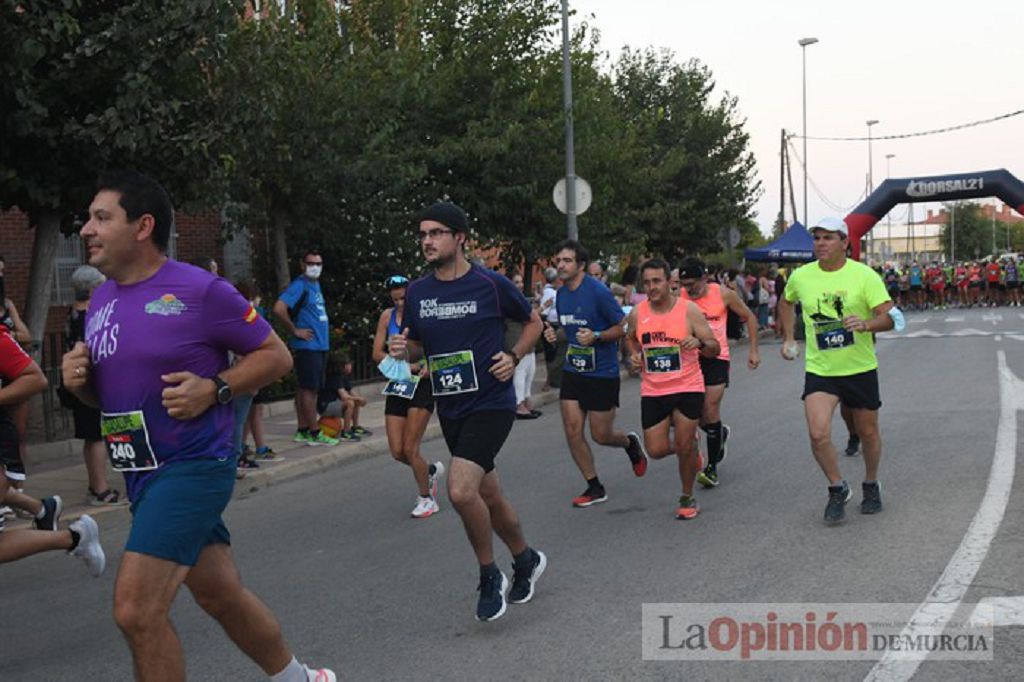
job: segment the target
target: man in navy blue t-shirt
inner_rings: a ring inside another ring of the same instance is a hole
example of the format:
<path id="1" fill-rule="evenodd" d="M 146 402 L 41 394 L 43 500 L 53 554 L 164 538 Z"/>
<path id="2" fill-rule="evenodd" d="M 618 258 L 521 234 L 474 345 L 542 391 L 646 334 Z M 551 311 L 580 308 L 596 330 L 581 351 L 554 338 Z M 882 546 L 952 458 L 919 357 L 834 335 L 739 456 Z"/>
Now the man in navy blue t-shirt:
<path id="1" fill-rule="evenodd" d="M 449 499 L 461 518 L 480 565 L 480 593 L 476 617 L 482 621 L 494 620 L 504 613 L 507 601 L 523 604 L 532 598 L 535 585 L 547 565 L 546 556 L 527 545 L 515 511 L 503 493 L 493 462 L 514 424 L 515 400 L 512 378 L 517 362 L 535 347 L 543 324 L 520 291 L 505 276 L 469 263 L 464 252 L 468 222 L 464 211 L 453 203 L 439 202 L 425 209 L 419 218 L 418 237 L 422 251 L 434 272 L 408 285 L 403 332 L 389 338 L 389 351 L 395 358 L 416 360 L 425 355 L 442 431 L 452 457 L 448 485 Z M 512 552 L 514 573 L 512 585 L 495 564 L 492 543 L 492 529 Z M 523 322 L 523 332 L 511 352 L 504 352 L 504 319 Z"/>
<path id="2" fill-rule="evenodd" d="M 568 240 L 559 245 L 555 258 L 555 264 L 563 286 L 557 292 L 556 307 L 561 327 L 557 332 L 549 328 L 545 333 L 550 344 L 561 336 L 568 341 L 560 393 L 560 403 L 564 429 L 572 457 L 587 483 L 587 489 L 571 501 L 575 507 L 585 508 L 608 500 L 606 492 L 598 477 L 592 452 L 582 430 L 589 414 L 591 435 L 596 443 L 625 449 L 636 477 L 643 476 L 647 467 L 647 458 L 639 434 L 616 431 L 614 427 L 615 411 L 619 404 L 619 388 L 618 343 L 624 334 L 623 325 L 625 315 L 621 307 L 605 284 L 587 273 L 589 253 L 578 241 Z"/>

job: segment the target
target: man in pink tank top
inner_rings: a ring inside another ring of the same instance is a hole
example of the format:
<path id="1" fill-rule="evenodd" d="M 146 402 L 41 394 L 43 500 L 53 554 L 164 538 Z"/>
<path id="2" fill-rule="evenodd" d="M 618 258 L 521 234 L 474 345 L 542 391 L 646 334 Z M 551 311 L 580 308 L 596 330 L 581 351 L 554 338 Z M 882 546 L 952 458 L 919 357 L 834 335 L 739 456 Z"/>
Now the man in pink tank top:
<path id="1" fill-rule="evenodd" d="M 730 352 L 726 331 L 728 310 L 734 312 L 747 326 L 750 343 L 747 366 L 751 370 L 757 369 L 760 363 L 758 344 L 758 322 L 756 317 L 733 290 L 708 282 L 704 263 L 696 258 L 688 258 L 680 268 L 680 298 L 694 302 L 698 306 L 711 327 L 721 348 L 720 354 L 716 357 L 700 357 L 700 366 L 704 377 L 705 397 L 701 419 L 701 428 L 706 433 L 708 460 L 707 464 L 696 478 L 706 489 L 719 485 L 717 466 L 726 458 L 730 427 L 722 423 L 720 409 L 725 390 L 729 386 Z"/>
<path id="2" fill-rule="evenodd" d="M 694 519 L 701 510 L 692 492 L 698 469 L 695 435 L 702 411 L 705 388 L 698 357 L 718 357 L 721 348 L 697 304 L 678 298 L 671 293 L 669 265 L 662 259 L 650 259 L 641 267 L 641 279 L 649 298 L 632 309 L 627 322 L 627 336 L 633 369 L 641 373 L 641 415 L 644 442 L 649 458 L 660 459 L 674 453 L 678 456 L 682 490 L 676 513 L 677 519 Z M 670 439 L 670 431 L 675 428 L 674 441 Z"/>

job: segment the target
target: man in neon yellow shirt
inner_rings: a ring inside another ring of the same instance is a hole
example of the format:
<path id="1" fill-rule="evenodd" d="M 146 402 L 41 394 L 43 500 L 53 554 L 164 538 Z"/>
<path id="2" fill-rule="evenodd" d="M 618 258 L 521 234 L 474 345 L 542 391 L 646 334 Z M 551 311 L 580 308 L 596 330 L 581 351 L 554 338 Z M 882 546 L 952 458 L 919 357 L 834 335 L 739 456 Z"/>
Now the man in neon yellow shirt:
<path id="1" fill-rule="evenodd" d="M 851 496 L 850 488 L 841 475 L 831 435 L 831 423 L 836 407 L 841 404 L 851 410 L 856 431 L 862 443 L 866 470 L 861 513 L 874 514 L 882 509 L 877 473 L 881 455 L 881 442 L 878 422 L 879 396 L 877 364 L 872 334 L 893 329 L 893 323 L 888 313 L 893 303 L 880 276 L 866 265 L 847 258 L 848 232 L 845 222 L 838 217 L 826 217 L 811 226 L 817 260 L 794 271 L 779 302 L 784 336 L 783 357 L 790 361 L 797 356 L 794 338 L 794 304 L 800 301 L 807 336 L 805 385 L 803 397 L 813 455 L 828 479 L 829 501 L 825 511 L 826 525 L 837 525 L 845 520 L 845 506 Z"/>

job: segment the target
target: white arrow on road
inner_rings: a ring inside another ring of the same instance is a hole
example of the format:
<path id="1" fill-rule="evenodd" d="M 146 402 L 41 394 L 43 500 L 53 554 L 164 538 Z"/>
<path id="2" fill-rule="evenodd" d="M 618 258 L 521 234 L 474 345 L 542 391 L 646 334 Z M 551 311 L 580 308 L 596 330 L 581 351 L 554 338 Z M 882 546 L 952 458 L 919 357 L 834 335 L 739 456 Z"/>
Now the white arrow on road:
<path id="1" fill-rule="evenodd" d="M 1007 507 L 1014 480 L 1017 437 L 1017 410 L 1024 408 L 1024 383 L 1009 370 L 1004 351 L 998 350 L 1000 410 L 995 449 L 986 490 L 981 503 L 960 545 L 932 589 L 901 632 L 901 636 L 915 639 L 920 635 L 940 635 L 959 607 L 964 596 L 971 585 L 996 535 Z M 911 679 L 928 655 L 928 651 L 902 651 L 888 650 L 864 679 L 873 682 L 904 682 Z"/>
<path id="2" fill-rule="evenodd" d="M 1024 625 L 1024 596 L 1013 596 L 1009 597 L 988 597 L 980 600 L 968 623 L 975 627 L 1002 626 L 1019 626 Z"/>
<path id="3" fill-rule="evenodd" d="M 1003 316 L 1000 314 L 991 313 L 987 313 L 982 316 L 982 320 L 989 321 L 995 326 L 999 322 L 1003 320 Z"/>

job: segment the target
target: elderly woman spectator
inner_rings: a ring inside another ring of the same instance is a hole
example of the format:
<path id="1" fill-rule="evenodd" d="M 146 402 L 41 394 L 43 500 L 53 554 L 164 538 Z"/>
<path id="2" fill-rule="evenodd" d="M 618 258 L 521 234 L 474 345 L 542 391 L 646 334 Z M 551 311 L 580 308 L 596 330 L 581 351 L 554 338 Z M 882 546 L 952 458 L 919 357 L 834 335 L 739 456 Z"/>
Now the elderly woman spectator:
<path id="1" fill-rule="evenodd" d="M 104 443 L 101 436 L 99 410 L 83 403 L 69 392 L 62 391 L 61 402 L 73 411 L 74 437 L 83 440 L 83 455 L 88 477 L 87 503 L 94 506 L 125 504 L 118 491 L 110 488 L 107 477 L 107 461 Z M 66 320 L 64 334 L 65 348 L 70 350 L 76 343 L 85 341 L 85 319 L 93 291 L 105 281 L 105 276 L 92 266 L 84 265 L 76 269 L 71 276 L 71 283 L 74 299 Z"/>

